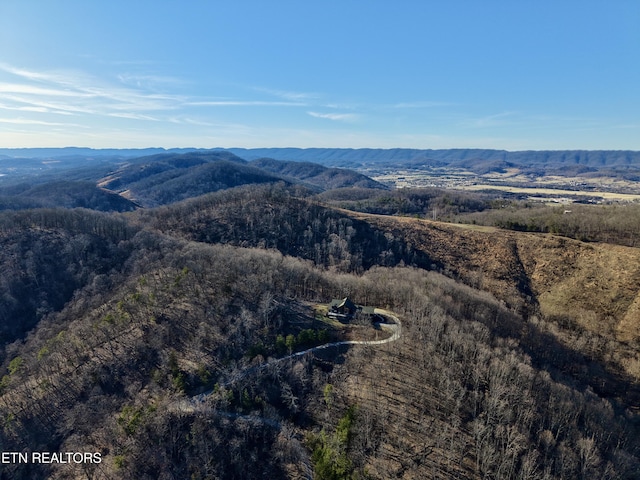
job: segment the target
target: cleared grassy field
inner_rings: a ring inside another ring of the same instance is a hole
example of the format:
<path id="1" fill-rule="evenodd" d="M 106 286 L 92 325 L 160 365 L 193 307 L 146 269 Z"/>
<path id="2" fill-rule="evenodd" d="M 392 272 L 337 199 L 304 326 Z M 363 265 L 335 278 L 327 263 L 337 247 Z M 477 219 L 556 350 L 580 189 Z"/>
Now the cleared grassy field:
<path id="1" fill-rule="evenodd" d="M 543 176 L 536 176 L 524 174 L 518 169 L 508 169 L 504 172 L 491 172 L 483 174 L 478 174 L 464 169 L 433 169 L 429 171 L 415 171 L 407 170 L 389 171 L 377 174 L 365 172 L 377 181 L 399 188 L 413 188 L 436 187 L 448 189 L 458 189 L 470 191 L 489 190 L 535 195 L 554 195 L 570 197 L 585 196 L 614 201 L 631 201 L 640 200 L 640 189 L 638 182 L 612 177 L 590 177 L 553 175 Z M 497 182 L 510 185 L 498 185 Z M 574 190 L 573 186 L 577 187 L 582 189 Z"/>
<path id="2" fill-rule="evenodd" d="M 551 195 L 574 196 L 586 196 L 598 198 L 602 198 L 607 200 L 630 201 L 635 201 L 640 200 L 640 195 L 636 194 L 631 194 L 608 192 L 572 190 L 548 188 L 532 188 L 524 187 L 502 186 L 486 184 L 477 184 L 475 185 L 463 185 L 455 187 L 458 189 L 473 191 L 486 190 L 494 190 L 512 193 L 522 193 L 534 195 Z"/>

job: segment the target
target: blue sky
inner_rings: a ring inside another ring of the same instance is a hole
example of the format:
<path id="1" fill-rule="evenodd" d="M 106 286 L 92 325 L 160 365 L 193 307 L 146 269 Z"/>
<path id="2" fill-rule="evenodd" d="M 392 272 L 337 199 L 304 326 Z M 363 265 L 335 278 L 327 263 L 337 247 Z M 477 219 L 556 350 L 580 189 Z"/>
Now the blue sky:
<path id="1" fill-rule="evenodd" d="M 511 150 L 534 149 L 640 149 L 640 2 L 635 0 L 583 1 L 455 1 L 277 1 L 174 1 L 0 0 L 0 147 L 246 147 L 497 148 Z"/>

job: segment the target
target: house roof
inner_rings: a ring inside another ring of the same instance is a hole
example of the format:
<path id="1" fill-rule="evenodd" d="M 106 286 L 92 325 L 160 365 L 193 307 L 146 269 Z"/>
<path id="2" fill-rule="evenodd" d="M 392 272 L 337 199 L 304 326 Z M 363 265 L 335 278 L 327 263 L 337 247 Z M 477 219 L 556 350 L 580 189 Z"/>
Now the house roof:
<path id="1" fill-rule="evenodd" d="M 336 306 L 339 308 L 347 308 L 351 310 L 353 310 L 357 309 L 357 306 L 347 297 L 346 297 L 341 301 L 342 302 Z"/>

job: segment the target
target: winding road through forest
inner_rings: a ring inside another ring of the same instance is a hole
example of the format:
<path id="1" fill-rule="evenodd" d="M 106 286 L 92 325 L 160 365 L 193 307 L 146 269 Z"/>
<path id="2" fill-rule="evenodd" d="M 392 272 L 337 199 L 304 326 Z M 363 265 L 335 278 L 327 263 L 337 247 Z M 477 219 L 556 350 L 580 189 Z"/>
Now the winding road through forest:
<path id="1" fill-rule="evenodd" d="M 250 373 L 261 370 L 274 365 L 296 357 L 301 357 L 311 353 L 330 348 L 348 345 L 380 345 L 393 342 L 399 339 L 401 335 L 401 323 L 398 317 L 393 313 L 387 310 L 375 308 L 373 313 L 390 319 L 395 323 L 385 323 L 377 322 L 374 325 L 384 330 L 392 331 L 392 336 L 379 340 L 348 340 L 329 343 L 317 346 L 266 362 L 260 365 L 250 368 L 239 373 L 224 384 L 225 387 L 236 382 L 236 381 Z M 200 395 L 208 396 L 212 391 Z"/>
<path id="2" fill-rule="evenodd" d="M 392 333 L 392 335 L 386 338 L 378 340 L 347 340 L 328 343 L 290 354 L 284 357 L 274 359 L 259 365 L 248 368 L 238 373 L 220 386 L 227 387 L 231 385 L 247 375 L 267 368 L 293 358 L 300 357 L 326 349 L 349 345 L 381 345 L 393 342 L 397 340 L 401 337 L 401 322 L 397 316 L 392 312 L 384 309 L 375 308 L 373 313 L 391 320 L 394 323 L 386 323 L 378 322 L 374 324 L 375 326 Z M 175 402 L 174 406 L 175 410 L 186 412 L 212 410 L 211 407 L 207 407 L 203 404 L 208 397 L 215 391 L 210 389 L 209 391 Z M 224 416 L 229 416 L 234 418 L 245 417 L 244 415 L 233 413 L 218 411 L 217 413 Z"/>
<path id="3" fill-rule="evenodd" d="M 375 308 L 373 313 L 392 321 L 394 323 L 378 322 L 373 324 L 378 328 L 392 332 L 391 336 L 378 340 L 348 340 L 328 343 L 314 347 L 279 358 L 271 360 L 260 365 L 248 368 L 237 374 L 222 385 L 226 387 L 234 383 L 247 375 L 272 366 L 290 359 L 303 356 L 326 349 L 349 345 L 381 345 L 397 341 L 401 336 L 401 321 L 393 312 L 383 309 Z M 239 420 L 268 426 L 280 430 L 283 426 L 277 418 L 265 417 L 257 415 L 225 411 L 212 406 L 206 402 L 207 397 L 212 394 L 213 390 L 185 399 L 179 400 L 171 404 L 170 409 L 185 413 L 211 414 L 233 420 Z M 303 471 L 303 478 L 310 480 L 314 478 L 311 460 L 309 456 L 300 463 Z M 298 442 L 300 451 L 305 449 L 297 438 L 291 438 L 292 442 Z"/>
<path id="4" fill-rule="evenodd" d="M 324 349 L 345 345 L 379 345 L 393 342 L 399 339 L 401 335 L 401 323 L 397 316 L 391 312 L 387 310 L 376 308 L 374 310 L 374 314 L 389 318 L 395 323 L 375 323 L 375 325 L 380 327 L 381 329 L 391 331 L 392 335 L 387 338 L 379 340 L 352 340 L 333 342 L 310 348 L 306 350 L 289 355 L 266 363 L 260 366 L 260 368 L 265 367 L 284 360 L 298 356 L 303 356 L 310 353 Z"/>

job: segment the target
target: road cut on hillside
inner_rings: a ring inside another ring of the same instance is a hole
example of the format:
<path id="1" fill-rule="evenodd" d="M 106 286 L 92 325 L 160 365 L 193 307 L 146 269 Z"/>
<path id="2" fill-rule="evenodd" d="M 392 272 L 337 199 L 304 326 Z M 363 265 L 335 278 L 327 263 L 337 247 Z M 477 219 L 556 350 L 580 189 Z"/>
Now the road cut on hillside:
<path id="1" fill-rule="evenodd" d="M 375 308 L 374 313 L 391 319 L 395 323 L 376 323 L 375 325 L 384 330 L 391 331 L 392 335 L 387 338 L 379 340 L 350 340 L 334 342 L 310 348 L 306 350 L 294 353 L 288 356 L 274 360 L 263 365 L 266 366 L 291 358 L 299 356 L 303 356 L 310 353 L 324 349 L 334 347 L 345 345 L 379 345 L 393 342 L 399 339 L 401 335 L 401 323 L 397 316 L 387 310 Z"/>
<path id="2" fill-rule="evenodd" d="M 276 359 L 271 360 L 257 366 L 251 367 L 235 375 L 221 386 L 228 387 L 243 377 L 247 375 L 293 358 L 300 357 L 322 350 L 341 346 L 352 345 L 381 345 L 397 341 L 401 336 L 401 322 L 397 316 L 392 312 L 384 309 L 375 308 L 373 313 L 389 319 L 394 323 L 374 323 L 380 329 L 392 332 L 392 335 L 384 339 L 376 340 L 349 340 L 333 342 L 317 346 Z M 184 399 L 174 403 L 174 409 L 184 412 L 202 411 L 206 410 L 203 404 L 208 396 L 212 394 L 212 390 L 196 395 L 188 399 Z M 234 419 L 242 415 L 220 412 L 225 415 L 234 415 Z M 258 418 L 251 416 L 252 419 Z"/>

